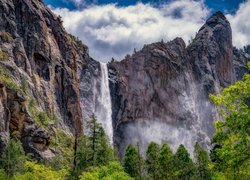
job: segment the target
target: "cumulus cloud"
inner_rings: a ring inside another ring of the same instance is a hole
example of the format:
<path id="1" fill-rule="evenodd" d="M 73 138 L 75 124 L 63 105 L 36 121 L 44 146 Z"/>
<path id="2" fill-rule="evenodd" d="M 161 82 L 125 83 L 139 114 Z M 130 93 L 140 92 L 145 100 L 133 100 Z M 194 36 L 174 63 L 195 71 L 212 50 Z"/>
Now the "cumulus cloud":
<path id="1" fill-rule="evenodd" d="M 73 10 L 57 8 L 52 10 L 63 18 L 65 29 L 78 37 L 89 47 L 91 56 L 97 60 L 105 62 L 109 61 L 113 57 L 118 60 L 122 59 L 127 54 L 132 52 L 134 48 L 139 49 L 145 44 L 151 43 L 163 39 L 166 41 L 174 39 L 176 37 L 182 37 L 187 42 L 198 30 L 204 22 L 209 12 L 209 11 L 204 5 L 203 1 L 183 0 L 179 1 L 176 1 L 156 7 L 152 5 L 140 3 L 126 7 L 121 7 L 114 4 L 102 5 L 104 6 L 93 5 L 80 10 Z"/>
<path id="2" fill-rule="evenodd" d="M 233 39 L 233 43 L 235 47 L 241 48 L 246 45 L 250 44 L 250 19 L 249 21 L 250 13 L 250 0 L 249 0 L 244 3 L 242 3 L 237 11 L 234 15 L 229 15 L 231 14 L 226 15 L 226 16 L 230 22 L 230 23 L 232 27 Z"/>

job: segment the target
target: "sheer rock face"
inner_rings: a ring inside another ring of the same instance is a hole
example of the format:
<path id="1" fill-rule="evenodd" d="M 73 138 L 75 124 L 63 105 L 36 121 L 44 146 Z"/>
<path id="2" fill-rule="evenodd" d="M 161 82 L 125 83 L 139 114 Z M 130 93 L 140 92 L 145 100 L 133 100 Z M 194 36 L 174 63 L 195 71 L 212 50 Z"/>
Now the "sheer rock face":
<path id="1" fill-rule="evenodd" d="M 127 144 L 140 142 L 144 150 L 148 142 L 152 141 L 169 143 L 174 149 L 180 144 L 184 144 L 192 152 L 193 144 L 198 141 L 208 148 L 209 139 L 214 131 L 212 123 L 218 116 L 215 108 L 208 98 L 208 93 L 219 93 L 220 86 L 224 87 L 234 82 L 236 69 L 237 78 L 241 78 L 245 67 L 245 57 L 237 50 L 233 51 L 230 25 L 222 13 L 215 13 L 200 30 L 192 43 L 186 47 L 185 43 L 180 37 L 166 43 L 162 42 L 145 45 L 143 49 L 126 58 L 120 62 L 109 63 L 110 88 L 112 100 L 114 141 L 121 155 Z M 0 82 L 0 153 L 8 140 L 11 132 L 19 136 L 27 153 L 33 153 L 38 158 L 50 158 L 56 153 L 49 147 L 50 141 L 50 133 L 38 126 L 29 113 L 27 106 L 30 100 L 34 99 L 39 110 L 45 111 L 51 115 L 55 115 L 58 120 L 57 128 L 79 135 L 83 132 L 83 125 L 95 106 L 93 106 L 96 98 L 94 94 L 100 92 L 100 79 L 101 71 L 99 63 L 89 57 L 87 47 L 66 32 L 62 26 L 61 19 L 53 14 L 40 0 L 0 0 L 0 51 L 5 53 L 4 61 L 0 57 L 0 68 L 4 67 L 11 72 L 17 85 L 22 85 L 25 81 L 28 89 L 25 96 L 12 89 L 5 87 L 4 83 Z M 94 86 L 96 91 L 92 92 Z"/>
<path id="2" fill-rule="evenodd" d="M 25 79 L 29 90 L 27 96 L 27 101 L 32 99 L 36 100 L 37 107 L 41 110 L 45 111 L 50 114 L 56 116 L 59 121 L 58 126 L 63 130 L 78 134 L 82 133 L 82 116 L 80 104 L 79 81 L 79 75 L 82 69 L 84 69 L 89 58 L 87 47 L 81 44 L 66 32 L 62 26 L 61 19 L 53 14 L 40 0 L 0 0 L 0 50 L 6 52 L 8 56 L 5 60 L 0 62 L 0 65 L 5 67 L 11 71 L 15 78 L 16 84 L 21 84 Z M 24 126 L 22 116 L 16 116 L 15 120 L 17 124 L 21 124 L 22 130 L 17 130 L 21 132 L 21 137 L 25 136 L 23 143 L 27 150 L 34 148 L 39 151 L 41 155 L 44 153 L 49 143 L 49 136 L 45 131 L 38 128 L 34 123 Z M 0 122 L 1 140 L 5 138 L 5 133 L 8 134 L 8 128 L 6 128 L 8 121 L 6 109 L 2 108 L 6 105 L 6 97 L 12 96 L 7 92 L 1 95 L 0 112 L 6 111 L 1 116 Z M 13 99 L 9 99 L 9 103 L 14 105 L 16 111 L 10 112 L 12 118 L 21 107 Z M 17 131 L 14 127 L 10 126 L 10 131 Z M 31 121 L 30 115 L 26 120 Z"/>
<path id="3" fill-rule="evenodd" d="M 111 79 L 110 84 L 113 106 L 113 114 L 115 138 L 115 143 L 122 154 L 123 151 L 127 144 L 139 142 L 144 146 L 151 141 L 161 142 L 166 140 L 175 149 L 181 143 L 185 144 L 191 152 L 195 141 L 203 142 L 203 146 L 208 148 L 209 140 L 214 131 L 212 121 L 218 117 L 216 110 L 208 98 L 209 93 L 218 93 L 221 86 L 224 87 L 235 81 L 235 73 L 233 63 L 233 55 L 232 38 L 230 25 L 222 13 L 218 12 L 209 18 L 205 24 L 199 31 L 192 43 L 186 47 L 184 41 L 179 38 L 166 43 L 160 42 L 144 46 L 142 50 L 133 54 L 132 56 L 128 56 L 120 62 L 109 63 L 109 70 Z"/>
<path id="4" fill-rule="evenodd" d="M 234 63 L 236 75 L 237 80 L 238 80 L 242 79 L 245 73 L 250 73 L 250 72 L 247 66 L 247 62 L 249 61 L 249 57 L 248 58 L 245 56 L 249 56 L 250 53 L 250 45 L 246 47 L 249 47 L 249 52 L 247 51 L 248 49 L 246 49 L 246 52 L 245 52 L 242 50 L 240 50 L 234 47 L 233 50 L 234 59 Z"/>
<path id="5" fill-rule="evenodd" d="M 9 137 L 9 123 L 10 119 L 9 115 L 10 115 L 9 111 L 7 107 L 7 94 L 4 86 L 1 82 L 0 85 L 0 154 L 3 151 L 4 147 L 8 141 Z"/>

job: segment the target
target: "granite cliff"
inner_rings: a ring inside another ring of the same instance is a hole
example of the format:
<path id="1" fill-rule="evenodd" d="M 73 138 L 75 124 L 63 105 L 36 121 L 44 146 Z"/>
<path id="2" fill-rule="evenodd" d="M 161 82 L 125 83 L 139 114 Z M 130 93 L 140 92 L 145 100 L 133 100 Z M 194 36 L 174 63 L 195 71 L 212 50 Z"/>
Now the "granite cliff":
<path id="1" fill-rule="evenodd" d="M 9 133 L 18 134 L 25 148 L 26 152 L 36 153 L 40 158 L 44 153 L 49 150 L 49 135 L 54 133 L 47 132 L 36 123 L 26 108 L 31 104 L 36 107 L 38 112 L 45 112 L 49 117 L 53 117 L 54 121 L 51 124 L 58 127 L 63 130 L 75 134 L 82 134 L 82 115 L 80 106 L 79 77 L 79 73 L 86 65 L 89 59 L 87 47 L 71 35 L 66 32 L 62 25 L 61 19 L 53 14 L 49 8 L 45 7 L 42 1 L 38 0 L 0 0 L 0 49 L 2 56 L 0 64 L 1 68 L 1 129 L 0 127 L 1 138 L 0 147 L 2 148 L 9 137 Z M 13 87 L 3 82 L 11 82 L 17 86 Z M 20 88 L 22 93 L 17 93 Z"/>
<path id="2" fill-rule="evenodd" d="M 139 51 L 119 62 L 111 62 L 106 66 L 91 58 L 88 53 L 88 48 L 79 40 L 66 32 L 62 25 L 62 19 L 56 16 L 45 6 L 41 0 L 0 0 L 0 153 L 12 135 L 20 139 L 26 152 L 35 154 L 36 158 L 49 158 L 54 156 L 58 153 L 50 146 L 55 127 L 72 136 L 82 135 L 85 124 L 93 113 L 97 115 L 110 139 L 118 149 L 121 155 L 128 144 L 140 142 L 144 148 L 149 141 L 166 142 L 175 148 L 182 143 L 191 151 L 196 140 L 200 142 L 209 150 L 209 139 L 214 131 L 212 121 L 218 117 L 216 110 L 208 97 L 209 93 L 218 93 L 221 87 L 225 87 L 239 79 L 247 72 L 246 65 L 247 59 L 242 51 L 233 47 L 230 24 L 222 13 L 218 12 L 211 16 L 197 34 L 194 40 L 188 46 L 180 37 L 168 42 L 158 42 L 146 45 Z"/>
<path id="3" fill-rule="evenodd" d="M 202 143 L 204 148 L 209 149 L 210 138 L 214 132 L 213 121 L 219 118 L 216 109 L 208 97 L 210 93 L 219 93 L 221 87 L 225 87 L 235 82 L 237 73 L 237 78 L 241 78 L 246 71 L 245 65 L 246 61 L 246 57 L 233 48 L 232 43 L 232 36 L 230 24 L 221 12 L 217 12 L 210 17 L 198 32 L 196 36 L 190 44 L 187 46 L 181 38 L 177 38 L 169 42 L 159 42 L 144 46 L 141 50 L 126 58 L 120 62 L 114 62 L 109 64 L 110 74 L 111 79 L 110 84 L 113 107 L 114 137 L 114 141 L 121 153 L 128 144 L 140 142 L 144 149 L 150 141 L 163 142 L 168 142 L 175 150 L 181 142 L 192 152 L 195 141 Z"/>

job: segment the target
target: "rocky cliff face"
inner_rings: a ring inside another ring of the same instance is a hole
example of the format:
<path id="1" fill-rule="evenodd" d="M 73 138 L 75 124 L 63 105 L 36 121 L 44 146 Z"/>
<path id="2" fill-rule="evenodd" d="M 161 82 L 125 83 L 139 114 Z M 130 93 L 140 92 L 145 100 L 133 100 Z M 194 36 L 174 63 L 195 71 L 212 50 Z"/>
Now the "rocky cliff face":
<path id="1" fill-rule="evenodd" d="M 224 87 L 234 82 L 236 78 L 233 61 L 234 58 L 233 53 L 232 38 L 230 25 L 222 13 L 218 12 L 208 19 L 204 26 L 200 29 L 193 42 L 186 47 L 184 42 L 180 37 L 174 40 L 166 43 L 160 42 L 144 46 L 139 52 L 135 52 L 132 56 L 128 56 L 120 62 L 109 63 L 111 81 L 110 82 L 113 106 L 114 133 L 115 143 L 122 153 L 127 144 L 132 143 L 140 142 L 144 148 L 150 141 L 163 142 L 165 141 L 175 148 L 182 143 L 191 151 L 194 143 L 198 141 L 208 148 L 210 138 L 214 131 L 213 125 L 212 121 L 218 117 L 215 108 L 208 98 L 209 93 L 219 93 L 220 87 Z"/>
<path id="2" fill-rule="evenodd" d="M 150 141 L 167 142 L 175 149 L 181 142 L 191 151 L 196 140 L 202 143 L 204 147 L 209 148 L 209 139 L 214 131 L 212 123 L 218 116 L 215 108 L 208 98 L 209 93 L 218 93 L 221 87 L 225 87 L 241 77 L 247 70 L 245 64 L 247 59 L 242 51 L 232 48 L 231 26 L 222 13 L 217 13 L 208 19 L 206 23 L 199 31 L 193 42 L 187 46 L 181 38 L 177 38 L 169 42 L 159 42 L 144 46 L 143 49 L 126 58 L 120 62 L 113 62 L 108 64 L 109 72 L 109 88 L 106 66 L 89 57 L 87 47 L 63 29 L 61 19 L 53 14 L 40 0 L 0 0 L 0 153 L 12 135 L 21 139 L 26 152 L 35 154 L 36 158 L 51 158 L 56 152 L 50 146 L 50 137 L 54 127 L 75 135 L 82 134 L 85 123 L 94 112 L 102 122 L 107 133 L 113 140 L 121 155 L 129 143 L 140 143 L 144 148 Z M 112 110 L 106 107 L 109 96 L 109 91 L 111 96 Z M 47 116 L 53 121 L 45 122 Z M 41 127 L 44 123 L 47 123 L 47 127 Z"/>
<path id="3" fill-rule="evenodd" d="M 88 59 L 89 59 L 87 47 L 65 31 L 62 25 L 61 19 L 53 14 L 40 0 L 0 0 L 0 45 L 1 57 L 0 66 L 6 69 L 2 73 L 0 78 L 2 82 L 10 80 L 20 88 L 6 87 L 6 83 L 1 83 L 1 100 L 0 107 L 1 115 L 0 124 L 1 142 L 0 147 L 2 147 L 8 138 L 9 132 L 14 133 L 18 132 L 27 151 L 38 152 L 42 155 L 48 149 L 49 139 L 47 132 L 35 124 L 26 108 L 31 100 L 35 100 L 35 106 L 39 111 L 43 111 L 58 120 L 53 124 L 68 132 L 82 134 L 82 115 L 80 105 L 80 96 L 79 87 L 80 71 L 85 68 Z M 14 95 L 21 88 L 25 85 L 26 94 L 20 95 Z M 5 71 L 12 72 L 9 77 L 4 76 Z"/>
<path id="4" fill-rule="evenodd" d="M 247 62 L 249 61 L 250 49 L 250 45 L 248 46 L 246 47 L 248 47 L 245 51 L 245 52 L 242 50 L 238 49 L 234 47 L 233 50 L 234 60 L 234 64 L 236 75 L 237 80 L 242 79 L 242 77 L 243 77 L 245 73 L 250 73 L 250 72 L 247 66 Z"/>

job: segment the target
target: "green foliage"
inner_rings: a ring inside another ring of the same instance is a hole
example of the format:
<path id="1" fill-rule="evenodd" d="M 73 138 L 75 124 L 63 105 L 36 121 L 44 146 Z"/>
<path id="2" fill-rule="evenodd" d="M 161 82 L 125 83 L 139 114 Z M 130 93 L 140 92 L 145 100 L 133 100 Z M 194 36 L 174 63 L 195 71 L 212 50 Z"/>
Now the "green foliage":
<path id="1" fill-rule="evenodd" d="M 26 158 L 21 142 L 17 140 L 11 139 L 10 140 L 4 149 L 0 161 L 0 168 L 3 168 L 8 176 L 8 178 L 13 177 L 14 174 L 18 172 L 22 172 L 24 161 L 25 163 Z"/>
<path id="2" fill-rule="evenodd" d="M 89 172 L 85 172 L 81 175 L 80 179 L 83 180 L 131 180 L 134 178 L 129 177 L 129 175 L 125 173 L 123 168 L 120 164 L 119 162 L 110 162 L 108 165 L 99 167 L 100 168 L 94 168 L 90 171 Z"/>
<path id="3" fill-rule="evenodd" d="M 107 136 L 106 136 L 103 128 L 100 128 L 100 130 L 99 141 L 97 138 L 97 142 L 99 142 L 99 145 L 97 145 L 97 151 L 96 155 L 97 153 L 96 161 L 97 165 L 105 165 L 109 163 L 109 162 L 114 160 L 114 153 L 112 149 L 109 144 Z"/>
<path id="4" fill-rule="evenodd" d="M 0 81 L 2 81 L 5 86 L 10 89 L 16 90 L 17 91 L 22 92 L 20 88 L 15 81 L 14 78 L 11 73 L 6 67 L 2 66 L 0 66 Z"/>
<path id="5" fill-rule="evenodd" d="M 0 61 L 7 61 L 9 56 L 9 54 L 7 52 L 0 50 Z"/>
<path id="6" fill-rule="evenodd" d="M 150 177 L 151 178 L 155 180 L 159 179 L 160 175 L 159 172 L 159 163 L 158 161 L 159 157 L 159 153 L 160 149 L 159 145 L 153 142 L 151 142 L 148 147 L 147 149 L 146 156 L 146 164 L 147 172 Z"/>
<path id="7" fill-rule="evenodd" d="M 91 162 L 93 166 L 105 165 L 109 162 L 113 160 L 114 160 L 114 154 L 108 142 L 107 136 L 105 134 L 103 128 L 102 128 L 100 123 L 98 123 L 95 116 L 93 114 L 91 121 L 88 122 L 88 126 L 89 130 L 88 135 L 88 147 L 90 150 L 90 162 Z"/>
<path id="8" fill-rule="evenodd" d="M 13 41 L 13 38 L 11 34 L 7 32 L 0 32 L 0 38 L 1 38 L 3 42 L 5 42 L 9 43 Z"/>
<path id="9" fill-rule="evenodd" d="M 8 177 L 4 169 L 0 169 L 0 179 L 3 180 L 8 179 Z"/>
<path id="10" fill-rule="evenodd" d="M 137 179 L 141 179 L 142 177 L 142 168 L 141 170 L 142 159 L 139 153 L 136 148 L 132 145 L 129 145 L 126 150 L 124 158 L 124 166 L 125 172 L 129 174 L 130 176 L 135 178 Z"/>
<path id="11" fill-rule="evenodd" d="M 95 116 L 93 115 L 91 120 L 88 123 L 88 125 L 89 131 L 87 136 L 83 136 L 79 138 L 78 137 L 77 143 L 76 164 L 75 170 L 74 174 L 78 177 L 79 173 L 91 167 L 99 166 L 103 166 L 114 160 L 114 153 L 110 145 L 109 144 L 107 137 L 100 123 L 98 123 Z"/>
<path id="12" fill-rule="evenodd" d="M 32 118 L 36 121 L 35 122 L 41 126 L 42 126 L 46 128 L 52 125 L 56 124 L 57 120 L 55 116 L 51 115 L 50 115 L 47 113 L 43 111 L 38 110 L 36 106 L 35 100 L 33 99 L 31 99 L 28 104 L 28 109 L 31 114 Z"/>
<path id="13" fill-rule="evenodd" d="M 212 157 L 215 164 L 214 166 L 214 170 L 223 174 L 227 179 L 239 177 L 250 177 L 250 152 L 249 154 L 250 146 L 250 109 L 249 105 L 250 91 L 250 75 L 246 74 L 243 79 L 228 87 L 224 89 L 221 94 L 215 95 L 210 95 L 210 97 L 220 110 L 220 113 L 224 119 L 223 121 L 215 121 L 216 132 L 213 137 L 212 142 L 216 145 L 212 152 Z"/>
<path id="14" fill-rule="evenodd" d="M 78 39 L 78 38 L 71 34 L 69 34 L 69 36 L 73 42 L 75 42 L 79 48 L 80 47 L 82 49 L 86 49 L 87 48 L 86 45 L 83 44 L 81 40 Z"/>
<path id="15" fill-rule="evenodd" d="M 90 163 L 93 164 L 90 161 L 91 157 L 90 159 L 91 152 L 90 148 L 88 146 L 88 140 L 86 136 L 81 136 L 83 137 L 78 138 L 77 148 L 76 157 L 76 166 L 73 173 L 74 176 L 77 177 L 85 170 L 88 170 L 89 167 L 91 167 Z"/>
<path id="16" fill-rule="evenodd" d="M 0 81 L 2 81 L 5 86 L 10 89 L 14 90 L 23 94 L 27 94 L 28 92 L 28 83 L 26 79 L 24 78 L 23 77 L 20 83 L 20 87 L 19 84 L 19 82 L 16 82 L 13 75 L 12 74 L 10 70 L 5 67 L 0 65 Z M 3 57 L 6 55 L 1 55 L 2 51 L 0 51 L 0 61 L 2 56 Z M 6 59 L 5 57 L 4 59 Z"/>
<path id="17" fill-rule="evenodd" d="M 22 92 L 23 92 L 26 96 L 28 93 L 29 88 L 27 80 L 24 78 L 22 78 L 21 83 L 19 84 L 21 84 L 20 88 Z"/>
<path id="18" fill-rule="evenodd" d="M 184 145 L 181 144 L 178 148 L 174 156 L 174 164 L 176 168 L 177 174 L 178 179 L 192 179 L 194 177 L 195 171 L 195 166 L 190 157 L 190 155 L 186 149 L 185 149 Z"/>
<path id="19" fill-rule="evenodd" d="M 174 156 L 172 151 L 169 146 L 170 145 L 164 144 L 163 144 L 160 150 L 159 161 L 159 167 L 160 175 L 161 179 L 175 179 L 174 162 Z"/>
<path id="20" fill-rule="evenodd" d="M 49 167 L 29 161 L 26 161 L 24 165 L 24 173 L 19 173 L 15 175 L 13 179 L 16 180 L 61 180 L 65 179 L 68 173 L 69 172 L 65 169 L 57 170 L 56 171 Z"/>
<path id="21" fill-rule="evenodd" d="M 195 163 L 197 168 L 196 175 L 196 179 L 203 180 L 210 180 L 211 178 L 211 173 L 209 167 L 210 162 L 209 157 L 206 151 L 202 149 L 200 145 L 197 142 L 195 145 L 194 155 L 195 157 Z"/>
<path id="22" fill-rule="evenodd" d="M 60 156 L 54 158 L 48 162 L 46 162 L 50 164 L 49 165 L 56 169 L 60 169 L 63 168 L 68 169 L 72 168 L 73 158 L 73 153 L 74 155 L 73 149 L 74 139 L 73 141 L 73 136 L 69 134 L 67 134 L 63 131 L 59 129 L 54 129 L 55 135 L 52 139 L 51 146 L 53 147 L 58 151 L 62 153 Z"/>

